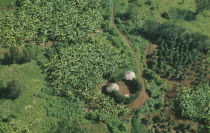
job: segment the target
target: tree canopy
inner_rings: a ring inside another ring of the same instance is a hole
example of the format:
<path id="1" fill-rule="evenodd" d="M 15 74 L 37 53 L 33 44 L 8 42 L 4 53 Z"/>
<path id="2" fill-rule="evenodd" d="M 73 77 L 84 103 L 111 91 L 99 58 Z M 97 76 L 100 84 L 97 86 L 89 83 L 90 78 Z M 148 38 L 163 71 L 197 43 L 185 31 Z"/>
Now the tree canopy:
<path id="1" fill-rule="evenodd" d="M 48 74 L 50 82 L 54 87 L 59 89 L 62 85 L 69 84 L 72 88 L 79 89 L 91 89 L 95 87 L 102 81 L 103 77 L 114 77 L 117 70 L 126 67 L 130 63 L 129 58 L 121 54 L 119 50 L 117 50 L 113 47 L 109 41 L 102 37 L 98 36 L 93 36 L 89 43 L 83 43 L 77 44 L 70 46 L 66 49 L 61 50 L 60 54 L 55 55 L 53 59 L 46 65 L 46 70 Z"/>

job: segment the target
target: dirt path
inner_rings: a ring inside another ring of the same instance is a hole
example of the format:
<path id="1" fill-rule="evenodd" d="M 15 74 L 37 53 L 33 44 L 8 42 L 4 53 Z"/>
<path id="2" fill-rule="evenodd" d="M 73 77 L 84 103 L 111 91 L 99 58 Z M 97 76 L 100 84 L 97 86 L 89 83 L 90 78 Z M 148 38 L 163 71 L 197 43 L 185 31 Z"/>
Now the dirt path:
<path id="1" fill-rule="evenodd" d="M 141 72 L 140 74 L 142 75 L 142 69 L 139 57 L 136 53 L 134 49 L 132 48 L 131 43 L 127 37 L 127 36 L 124 35 L 118 28 L 114 21 L 114 4 L 112 7 L 112 22 L 114 27 L 117 31 L 126 44 L 129 48 L 131 52 L 134 56 L 136 62 L 138 66 L 139 71 Z M 141 89 L 140 95 L 137 100 L 130 104 L 130 107 L 137 109 L 143 106 L 145 102 L 149 99 L 149 97 L 146 91 L 145 86 L 146 88 L 145 82 L 143 78 L 141 78 L 140 81 L 142 85 L 142 91 Z"/>
<path id="2" fill-rule="evenodd" d="M 151 42 L 150 44 L 149 42 L 146 49 L 146 56 L 150 54 L 150 50 L 152 46 Z"/>

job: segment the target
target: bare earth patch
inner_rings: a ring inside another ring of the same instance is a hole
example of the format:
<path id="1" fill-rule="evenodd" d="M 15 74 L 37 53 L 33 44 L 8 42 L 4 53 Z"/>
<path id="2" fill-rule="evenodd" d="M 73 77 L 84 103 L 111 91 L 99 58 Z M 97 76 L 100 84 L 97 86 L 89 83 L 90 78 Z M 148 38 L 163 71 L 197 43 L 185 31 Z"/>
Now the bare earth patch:
<path id="1" fill-rule="evenodd" d="M 123 96 L 125 96 L 125 94 L 131 95 L 131 94 L 127 85 L 122 81 L 119 81 L 115 83 L 120 87 L 119 93 Z"/>
<path id="2" fill-rule="evenodd" d="M 24 109 L 29 109 L 33 108 L 33 105 L 27 105 L 29 106 L 25 106 Z"/>
<path id="3" fill-rule="evenodd" d="M 133 108 L 138 109 L 143 106 L 145 102 L 149 99 L 149 96 L 146 91 L 145 86 L 145 82 L 143 78 L 141 78 L 140 81 L 142 85 L 142 89 L 141 89 L 139 97 L 132 103 L 129 105 L 129 106 Z"/>

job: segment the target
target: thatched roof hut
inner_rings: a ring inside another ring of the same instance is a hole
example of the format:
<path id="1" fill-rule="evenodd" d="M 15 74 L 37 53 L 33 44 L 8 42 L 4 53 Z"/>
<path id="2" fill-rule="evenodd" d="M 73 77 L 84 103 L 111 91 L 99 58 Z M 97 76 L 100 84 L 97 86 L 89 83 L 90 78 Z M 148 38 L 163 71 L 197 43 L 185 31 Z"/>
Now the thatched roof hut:
<path id="1" fill-rule="evenodd" d="M 128 71 L 124 73 L 124 79 L 128 80 L 132 80 L 132 79 L 136 78 L 136 76 L 134 72 L 132 71 Z"/>
<path id="2" fill-rule="evenodd" d="M 119 89 L 120 89 L 118 85 L 114 83 L 111 83 L 107 85 L 106 90 L 107 92 L 111 92 L 115 90 L 115 91 L 119 91 Z"/>

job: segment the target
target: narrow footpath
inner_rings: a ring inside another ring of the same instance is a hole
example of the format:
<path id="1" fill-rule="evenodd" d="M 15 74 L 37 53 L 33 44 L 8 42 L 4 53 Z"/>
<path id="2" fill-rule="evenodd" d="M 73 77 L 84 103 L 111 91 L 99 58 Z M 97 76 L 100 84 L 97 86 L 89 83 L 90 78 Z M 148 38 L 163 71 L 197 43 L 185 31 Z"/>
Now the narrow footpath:
<path id="1" fill-rule="evenodd" d="M 142 75 L 143 71 L 142 73 L 142 69 L 140 61 L 138 54 L 136 54 L 135 50 L 132 48 L 131 43 L 127 37 L 128 36 L 126 36 L 118 29 L 117 24 L 116 26 L 114 19 L 115 21 L 114 15 L 115 17 L 114 12 L 114 4 L 112 7 L 112 23 L 114 27 L 117 31 L 125 43 L 129 48 L 134 57 L 136 62 L 138 66 L 139 71 L 141 72 L 140 75 Z M 140 93 L 140 95 L 137 100 L 130 104 L 131 107 L 137 109 L 138 109 L 143 106 L 145 102 L 149 99 L 149 97 L 146 91 L 146 87 L 145 82 L 143 78 L 141 78 L 140 81 L 142 85 L 142 89 Z"/>

